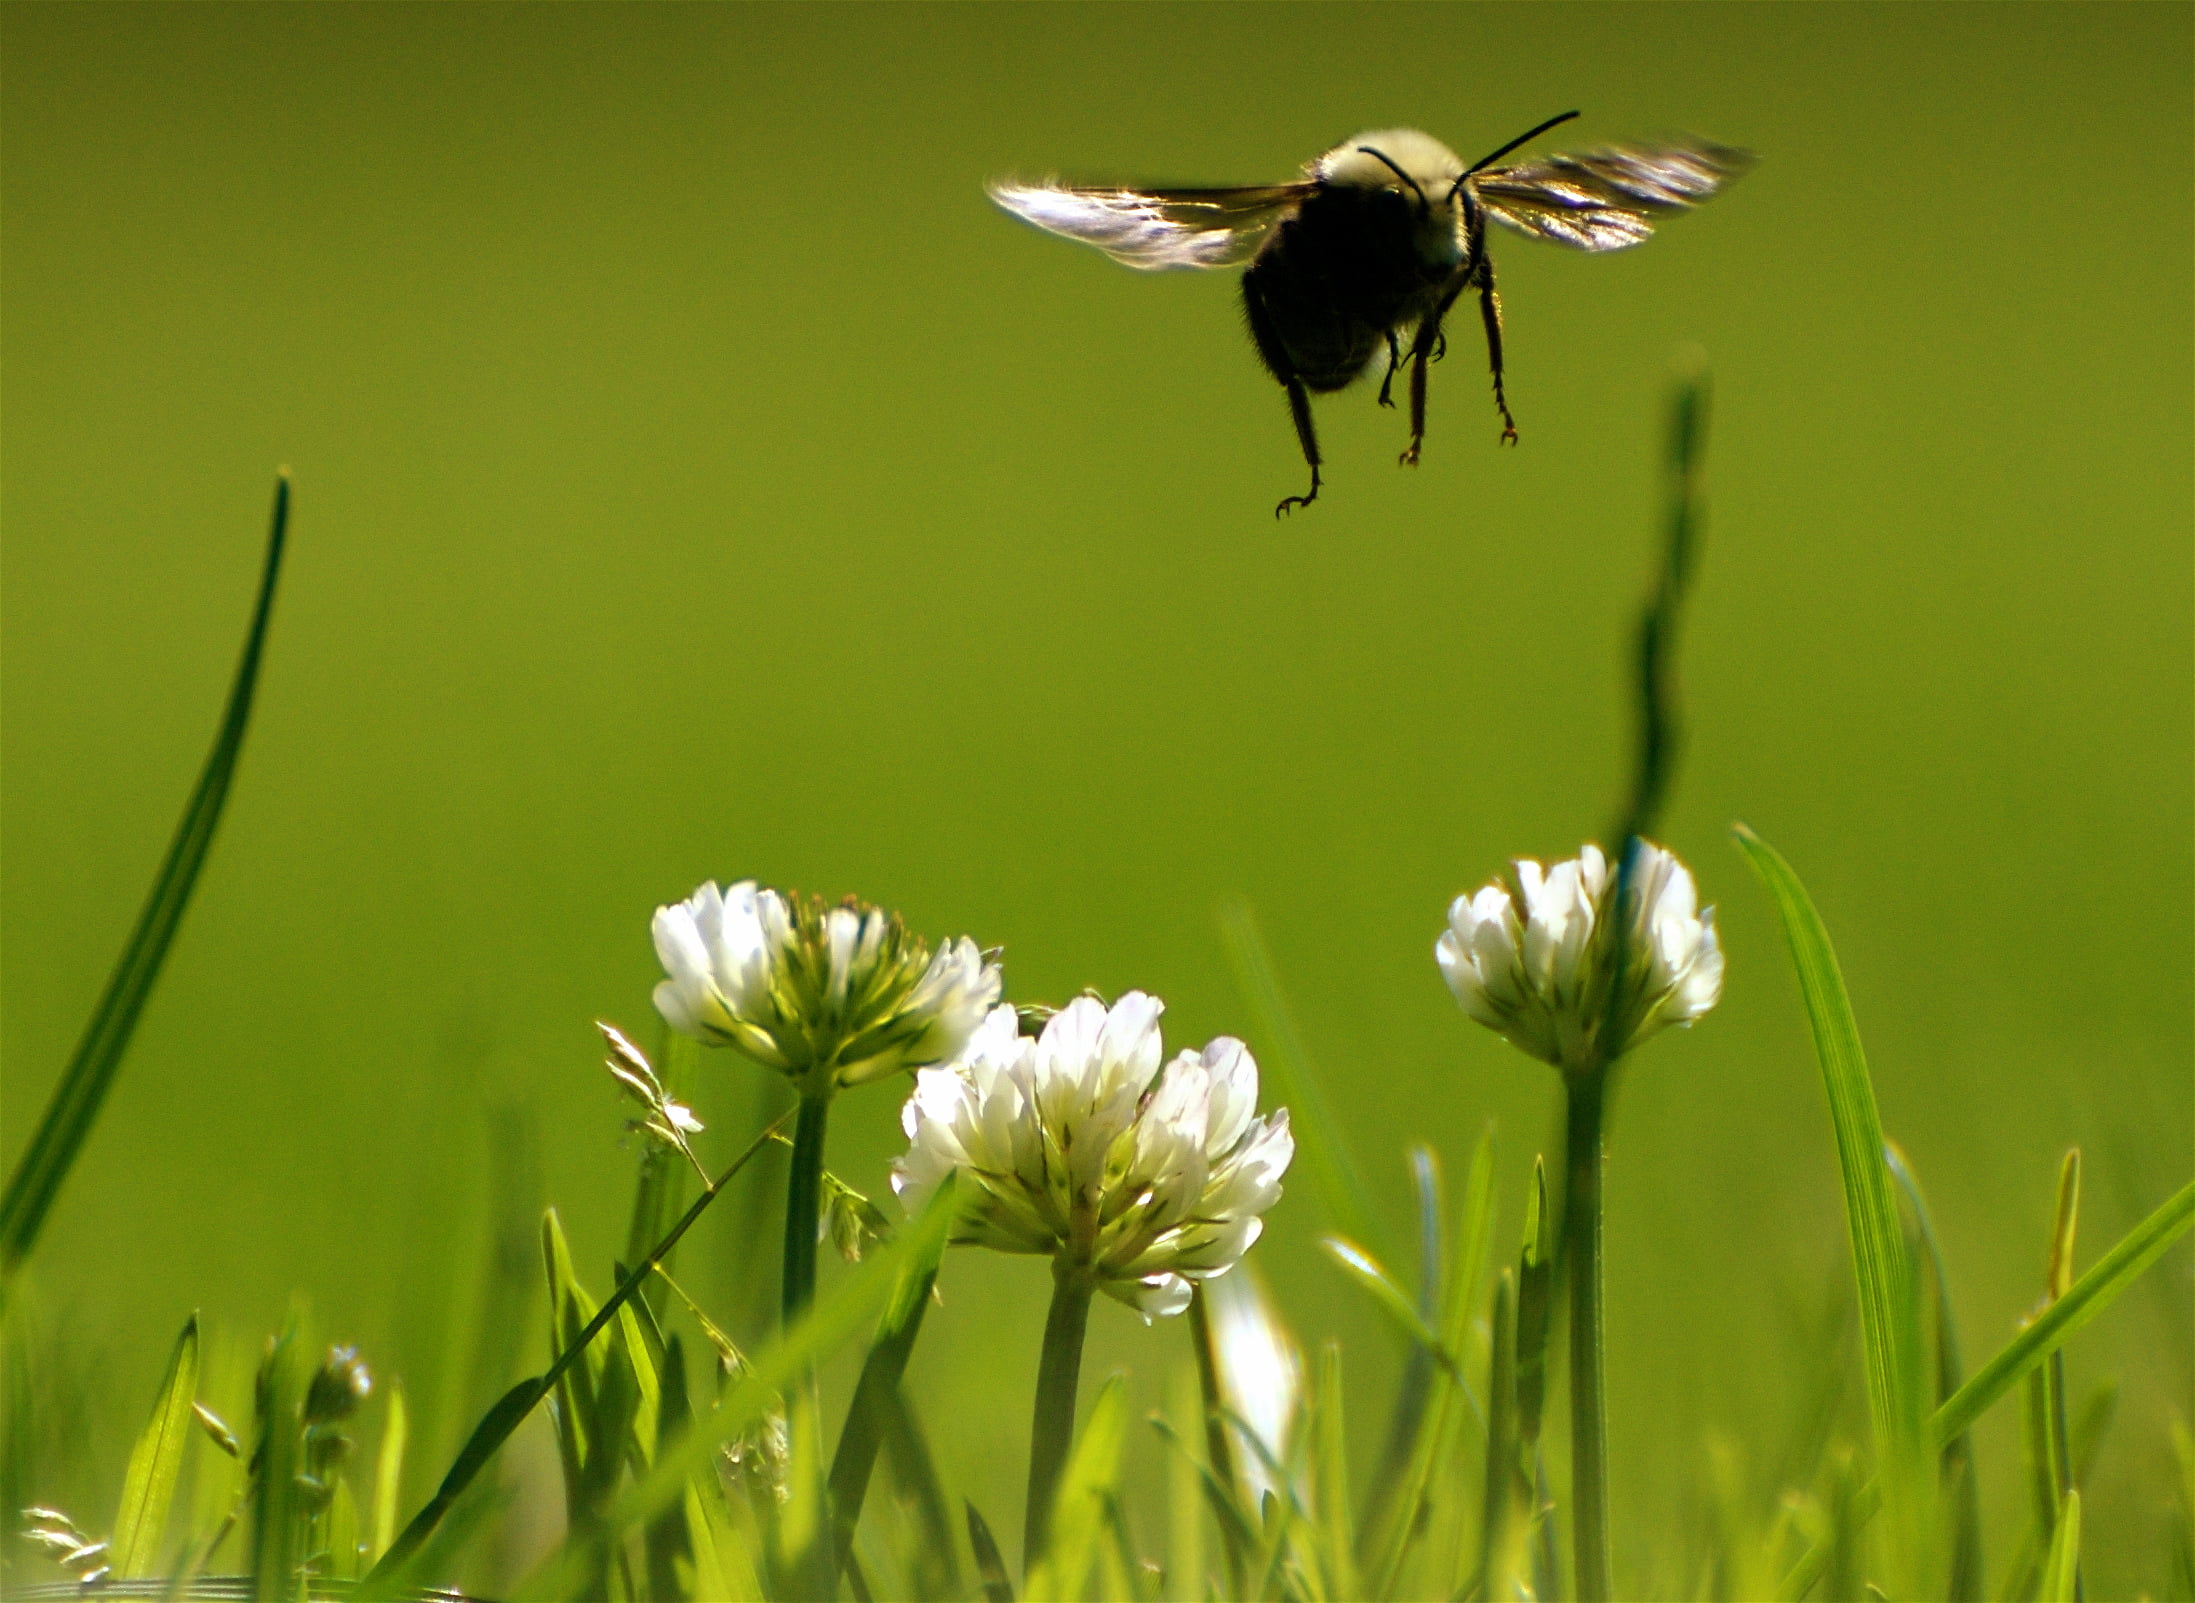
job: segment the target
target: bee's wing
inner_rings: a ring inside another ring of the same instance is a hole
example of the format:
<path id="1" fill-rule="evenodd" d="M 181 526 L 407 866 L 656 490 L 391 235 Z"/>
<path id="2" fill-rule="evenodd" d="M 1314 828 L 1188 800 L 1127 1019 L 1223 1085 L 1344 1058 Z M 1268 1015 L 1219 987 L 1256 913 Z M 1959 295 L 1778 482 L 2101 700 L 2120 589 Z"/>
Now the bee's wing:
<path id="1" fill-rule="evenodd" d="M 1094 246 L 1126 266 L 1143 270 L 1229 267 L 1249 261 L 1275 226 L 1293 214 L 1315 187 L 1310 181 L 1248 188 L 1142 190 L 992 183 L 987 193 L 1000 207 L 1052 233 Z"/>
<path id="2" fill-rule="evenodd" d="M 1699 204 L 1752 167 L 1752 154 L 1698 139 L 1608 147 L 1489 169 L 1468 176 L 1465 181 L 1475 201 L 1494 221 L 1544 240 L 1594 252 L 1626 248 L 1647 239 L 1657 218 Z"/>

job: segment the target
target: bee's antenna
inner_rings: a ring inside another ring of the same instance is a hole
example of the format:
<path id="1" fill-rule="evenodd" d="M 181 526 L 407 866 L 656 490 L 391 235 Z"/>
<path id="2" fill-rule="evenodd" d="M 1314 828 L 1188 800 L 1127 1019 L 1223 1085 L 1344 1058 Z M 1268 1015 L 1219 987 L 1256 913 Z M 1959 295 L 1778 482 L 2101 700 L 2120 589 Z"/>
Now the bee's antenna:
<path id="1" fill-rule="evenodd" d="M 1397 175 L 1416 195 L 1420 203 L 1421 213 L 1429 210 L 1429 205 L 1422 190 L 1415 180 L 1391 158 L 1375 147 L 1359 146 L 1357 151 L 1373 156 Z"/>
<path id="2" fill-rule="evenodd" d="M 1546 120 L 1526 133 L 1512 140 L 1472 165 L 1456 182 L 1456 188 L 1460 188 L 1463 179 L 1484 169 L 1549 130 L 1582 115 L 1578 110 L 1572 110 Z"/>

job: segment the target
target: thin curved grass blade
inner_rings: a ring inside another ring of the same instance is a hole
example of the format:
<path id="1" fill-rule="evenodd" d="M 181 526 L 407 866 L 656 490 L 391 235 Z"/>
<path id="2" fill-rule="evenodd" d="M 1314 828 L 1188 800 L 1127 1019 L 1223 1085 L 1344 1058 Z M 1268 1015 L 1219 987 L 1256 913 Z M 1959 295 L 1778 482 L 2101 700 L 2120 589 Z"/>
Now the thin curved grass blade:
<path id="1" fill-rule="evenodd" d="M 865 1362 L 831 1463 L 829 1485 L 836 1546 L 841 1564 L 850 1550 L 874 1466 L 896 1409 L 896 1395 L 920 1331 L 946 1246 L 946 1236 L 940 1233 L 926 1250 L 910 1255 L 902 1264 Z"/>
<path id="2" fill-rule="evenodd" d="M 1015 1603 L 1014 1589 L 996 1541 L 988 1524 L 972 1501 L 965 1504 L 966 1524 L 971 1548 L 981 1580 L 981 1592 L 987 1603 Z"/>
<path id="3" fill-rule="evenodd" d="M 1258 1541 L 1254 1523 L 1244 1509 L 1235 1490 L 1222 1482 L 1208 1466 L 1198 1460 L 1188 1444 L 1170 1422 L 1162 1417 L 1153 1417 L 1149 1422 L 1155 1432 L 1193 1472 L 1224 1538 L 1246 1552 Z"/>
<path id="4" fill-rule="evenodd" d="M 390 1545 L 396 1532 L 404 1460 L 408 1435 L 408 1413 L 404 1390 L 400 1381 L 389 1386 L 381 1440 L 376 1458 L 368 1537 L 370 1557 L 376 1560 Z"/>
<path id="5" fill-rule="evenodd" d="M 1366 1203 L 1367 1191 L 1340 1133 L 1342 1127 L 1323 1096 L 1305 1046 L 1281 990 L 1255 914 L 1246 899 L 1230 898 L 1219 907 L 1219 920 L 1228 962 L 1260 1036 L 1261 1065 L 1274 1088 L 1275 1099 L 1292 1109 L 1291 1126 L 1303 1167 L 1330 1221 L 1346 1236 L 1378 1246 L 1386 1244 Z"/>
<path id="6" fill-rule="evenodd" d="M 251 714 L 285 546 L 290 484 L 286 469 L 277 478 L 270 532 L 255 606 L 218 733 L 139 918 L 79 1042 L 0 1199 L 0 1294 L 35 1246 L 41 1227 L 96 1121 L 179 926 L 208 853 L 227 798 Z"/>
<path id="7" fill-rule="evenodd" d="M 2076 1331 L 2100 1313 L 2159 1258 L 2195 1220 L 2195 1182 L 2191 1182 L 2138 1225 L 2074 1283 L 2032 1323 L 1978 1370 L 1929 1421 L 1930 1437 L 1937 1448 L 1959 1435 Z"/>
<path id="8" fill-rule="evenodd" d="M 1312 1475 L 1317 1537 L 1328 1596 L 1337 1599 L 1362 1598 L 1355 1561 L 1356 1540 L 1348 1484 L 1346 1434 L 1340 1344 L 1330 1340 L 1321 1351 L 1313 1405 Z"/>
<path id="9" fill-rule="evenodd" d="M 1885 1160 L 1883 1133 L 1857 1026 L 1828 933 L 1795 871 L 1776 850 L 1742 824 L 1733 827 L 1737 842 L 1777 907 L 1797 974 L 1830 1105 L 1846 1202 L 1858 1293 L 1877 1460 L 1903 1507 L 1923 1494 L 1923 1426 L 1928 1404 L 1921 1370 L 1917 1286 Z"/>
<path id="10" fill-rule="evenodd" d="M 1368 1250 L 1341 1236 L 1320 1237 L 1318 1245 L 1371 1299 L 1386 1317 L 1413 1343 L 1431 1353 L 1442 1367 L 1453 1370 L 1456 1364 L 1415 1303 L 1391 1273 Z"/>
<path id="11" fill-rule="evenodd" d="M 1951 1553 L 1946 1593 L 1947 1603 L 1979 1603 L 1983 1579 L 1982 1537 L 1978 1479 L 1970 1436 L 1963 1433 L 1944 1442 L 1939 1454 L 1939 1477 L 1944 1499 L 1952 1512 Z M 1946 1269 L 1925 1196 L 1906 1156 L 1895 1142 L 1886 1142 L 1885 1157 L 1911 1211 L 1913 1227 L 1929 1270 L 1934 1293 L 1935 1394 L 1938 1407 L 1949 1400 L 1964 1382 L 1963 1362 Z"/>

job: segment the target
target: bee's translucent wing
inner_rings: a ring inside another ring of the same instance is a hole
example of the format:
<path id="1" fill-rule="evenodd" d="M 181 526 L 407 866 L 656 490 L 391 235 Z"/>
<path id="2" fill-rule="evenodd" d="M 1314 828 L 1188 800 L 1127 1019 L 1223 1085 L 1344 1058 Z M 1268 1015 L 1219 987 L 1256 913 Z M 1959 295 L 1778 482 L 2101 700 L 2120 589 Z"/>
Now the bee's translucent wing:
<path id="1" fill-rule="evenodd" d="M 1615 146 L 1483 170 L 1464 180 L 1474 200 L 1494 221 L 1544 240 L 1594 252 L 1626 248 L 1647 239 L 1657 218 L 1698 205 L 1749 169 L 1754 159 L 1749 152 L 1697 139 Z"/>
<path id="2" fill-rule="evenodd" d="M 1052 233 L 1096 247 L 1124 265 L 1141 270 L 1230 267 L 1247 262 L 1278 224 L 1291 215 L 1316 185 L 1298 182 L 1249 188 L 1144 190 L 993 183 L 987 187 L 991 198 L 1004 209 Z"/>

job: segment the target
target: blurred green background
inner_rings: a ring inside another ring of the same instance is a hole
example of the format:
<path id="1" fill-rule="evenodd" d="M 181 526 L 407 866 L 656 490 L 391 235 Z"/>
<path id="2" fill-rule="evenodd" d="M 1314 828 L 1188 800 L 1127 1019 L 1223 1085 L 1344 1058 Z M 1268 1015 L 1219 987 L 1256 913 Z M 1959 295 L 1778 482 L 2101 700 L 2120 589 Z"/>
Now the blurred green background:
<path id="1" fill-rule="evenodd" d="M 13 1163 L 119 949 L 203 753 L 242 631 L 275 465 L 295 468 L 293 551 L 255 726 L 222 838 L 120 1082 L 40 1250 L 41 1302 L 115 1377 L 92 1436 L 109 1481 L 188 1308 L 253 1341 L 305 1287 L 328 1329 L 425 1394 L 484 1248 L 490 1120 L 515 1107 L 597 1289 L 622 1239 L 633 1164 L 590 1021 L 650 1027 L 648 915 L 707 876 L 864 894 L 932 933 L 1002 944 L 1013 997 L 1146 987 L 1169 999 L 1173 1042 L 1246 1029 L 1212 914 L 1231 891 L 1255 903 L 1349 1139 L 1399 1232 L 1408 1141 L 1462 1162 L 1486 1120 L 1500 1123 L 1506 1254 L 1532 1153 L 1552 1131 L 1553 1078 L 1461 1019 L 1430 960 L 1447 901 L 1517 854 L 1565 855 L 1606 826 L 1628 760 L 1625 642 L 1652 551 L 1671 355 L 1697 343 L 1715 369 L 1709 535 L 1683 656 L 1691 745 L 1665 833 L 1718 905 L 1731 967 L 1721 1010 L 1637 1060 L 1615 1119 L 1607 1237 L 1619 1569 L 1656 1592 L 1689 1586 L 1673 1539 L 1717 1433 L 1767 1467 L 1819 1378 L 1818 1313 L 1847 1275 L 1837 1175 L 1820 1085 L 1773 918 L 1724 833 L 1746 818 L 1805 874 L 1841 947 L 1885 1116 L 1931 1191 L 1972 1360 L 2038 1296 L 2058 1156 L 2084 1147 L 2083 1264 L 2187 1177 L 2191 1139 L 2190 11 L 2184 7 L 16 7 L 0 19 L 0 336 L 5 358 L 0 1156 Z M 1362 389 L 1321 402 L 1328 494 L 1276 525 L 1302 474 L 1283 403 L 1240 331 L 1232 274 L 1140 276 L 1009 222 L 980 190 L 1001 173 L 1206 183 L 1270 181 L 1358 128 L 1418 124 L 1470 157 L 1573 105 L 1572 143 L 1684 127 L 1759 150 L 1757 172 L 1635 253 L 1595 258 L 1498 238 L 1520 448 L 1501 451 L 1473 328 L 1436 374 L 1425 465 L 1396 470 L 1404 425 Z M 2092 1597 L 2163 1586 L 2168 1417 L 2192 1409 L 2186 1246 L 2070 1350 L 2075 1400 L 2113 1373 L 2128 1391 L 2088 1508 Z M 1034 1263 L 957 1254 L 916 1372 L 942 1445 L 995 1514 L 1015 1507 L 1046 1277 Z M 1307 1340 L 1344 1339 L 1367 1450 L 1396 1344 L 1311 1248 L 1322 1219 L 1299 1183 L 1256 1255 Z M 840 1104 L 833 1166 L 877 1190 L 898 1140 L 891 1089 Z M 2024 1519 L 2010 1407 L 1982 1427 L 1995 1571 Z M 1171 1367 L 1183 1338 L 1105 1309 L 1090 1366 Z M 700 1112 L 737 1126 L 761 1072 L 711 1055 Z M 689 1261 L 696 1290 L 750 1248 L 730 1217 Z"/>

